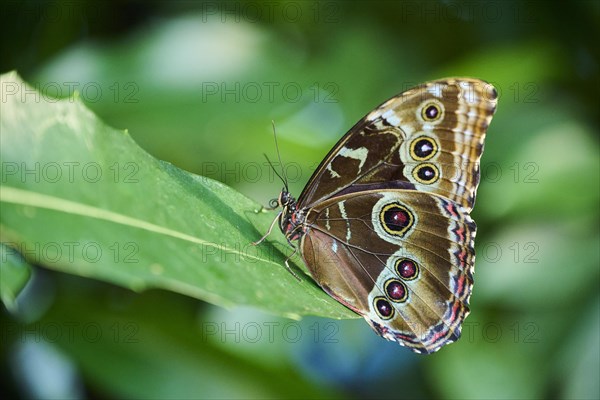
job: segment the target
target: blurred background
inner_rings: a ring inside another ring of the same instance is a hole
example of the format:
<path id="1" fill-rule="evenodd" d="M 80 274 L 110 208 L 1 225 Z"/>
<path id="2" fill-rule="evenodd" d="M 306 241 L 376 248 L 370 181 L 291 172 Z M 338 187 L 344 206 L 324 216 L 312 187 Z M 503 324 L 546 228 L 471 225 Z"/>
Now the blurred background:
<path id="1" fill-rule="evenodd" d="M 296 196 L 328 149 L 360 118 L 389 97 L 424 81 L 450 76 L 473 76 L 494 83 L 500 94 L 498 110 L 488 132 L 482 164 L 482 179 L 473 218 L 478 222 L 476 280 L 462 339 L 431 356 L 418 356 L 376 336 L 362 320 L 341 321 L 310 317 L 295 321 L 268 315 L 247 307 L 225 310 L 178 294 L 156 290 L 139 294 L 105 283 L 51 271 L 37 265 L 13 312 L 1 307 L 1 397 L 72 398 L 223 398 L 312 397 L 380 398 L 599 398 L 600 353 L 599 240 L 599 49 L 600 3 L 596 1 L 551 2 L 485 1 L 352 1 L 235 1 L 229 2 L 143 1 L 2 1 L 0 72 L 17 70 L 24 79 L 49 95 L 64 98 L 77 91 L 88 107 L 109 125 L 128 130 L 137 143 L 154 156 L 186 170 L 224 182 L 263 205 L 277 195 L 282 185 L 266 166 L 262 153 L 274 154 L 271 120 L 275 120 L 281 153 Z"/>

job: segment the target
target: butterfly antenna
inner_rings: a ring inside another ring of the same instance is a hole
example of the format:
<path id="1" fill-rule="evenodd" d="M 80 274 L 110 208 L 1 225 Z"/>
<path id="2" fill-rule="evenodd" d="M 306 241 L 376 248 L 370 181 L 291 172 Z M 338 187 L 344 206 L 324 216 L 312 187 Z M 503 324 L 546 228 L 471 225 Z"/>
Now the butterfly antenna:
<path id="1" fill-rule="evenodd" d="M 270 166 L 273 170 L 276 175 L 281 179 L 285 186 L 287 192 L 287 184 L 286 180 L 282 177 L 276 169 L 273 164 L 265 153 L 263 153 L 263 154 Z"/>
<path id="2" fill-rule="evenodd" d="M 280 152 L 279 149 L 278 144 L 275 127 L 275 123 L 272 119 L 272 124 L 275 143 L 277 153 L 279 162 L 281 166 L 282 176 L 283 174 L 283 180 L 286 191 L 289 191 L 288 186 L 287 176 L 286 175 L 284 166 L 281 160 Z"/>

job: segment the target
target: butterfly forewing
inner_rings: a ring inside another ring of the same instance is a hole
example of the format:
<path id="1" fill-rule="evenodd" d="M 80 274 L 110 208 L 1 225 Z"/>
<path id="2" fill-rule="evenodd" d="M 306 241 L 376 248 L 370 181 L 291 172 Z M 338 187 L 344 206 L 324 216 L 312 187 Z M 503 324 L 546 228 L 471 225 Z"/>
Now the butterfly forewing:
<path id="1" fill-rule="evenodd" d="M 485 133 L 496 107 L 496 95 L 494 87 L 483 81 L 465 78 L 434 81 L 421 85 L 387 101 L 359 121 L 333 148 L 313 175 L 299 199 L 299 207 L 310 207 L 328 198 L 345 193 L 383 188 L 411 189 L 436 193 L 453 200 L 470 211 L 474 203 L 476 189 L 479 182 L 479 160 L 482 153 Z"/>

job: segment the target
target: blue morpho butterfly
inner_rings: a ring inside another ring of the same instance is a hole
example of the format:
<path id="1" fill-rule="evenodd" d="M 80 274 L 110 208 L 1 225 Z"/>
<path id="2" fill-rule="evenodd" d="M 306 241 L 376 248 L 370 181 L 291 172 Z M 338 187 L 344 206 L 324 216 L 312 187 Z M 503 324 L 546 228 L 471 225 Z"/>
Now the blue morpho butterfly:
<path id="1" fill-rule="evenodd" d="M 284 172 L 284 189 L 271 205 L 281 209 L 266 235 L 255 244 L 262 242 L 268 235 L 276 222 L 291 245 L 300 253 L 314 280 L 333 298 L 365 318 L 378 335 L 421 353 L 431 353 L 460 338 L 462 322 L 469 313 L 469 299 L 473 284 L 475 223 L 470 217 L 479 181 L 479 162 L 483 151 L 485 134 L 496 108 L 497 92 L 493 86 L 481 80 L 465 78 L 451 78 L 425 83 L 390 99 L 369 113 L 345 134 L 322 161 L 297 200 L 289 192 Z"/>

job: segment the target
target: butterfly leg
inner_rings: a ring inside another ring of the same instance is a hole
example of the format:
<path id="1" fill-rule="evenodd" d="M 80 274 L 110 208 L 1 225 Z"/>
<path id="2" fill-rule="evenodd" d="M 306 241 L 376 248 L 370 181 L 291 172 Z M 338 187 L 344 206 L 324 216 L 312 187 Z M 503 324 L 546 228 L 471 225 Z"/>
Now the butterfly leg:
<path id="1" fill-rule="evenodd" d="M 294 248 L 294 252 L 289 256 L 286 259 L 284 263 L 287 270 L 300 282 L 302 281 L 300 277 L 292 270 L 289 264 L 289 260 L 297 253 L 298 249 L 288 238 L 288 243 Z"/>
<path id="2" fill-rule="evenodd" d="M 256 242 L 252 242 L 252 245 L 255 246 L 259 244 L 265 240 L 270 234 L 276 222 L 279 218 L 281 214 L 281 212 L 277 214 L 277 215 L 272 222 L 268 230 L 264 236 L 257 241 Z"/>

